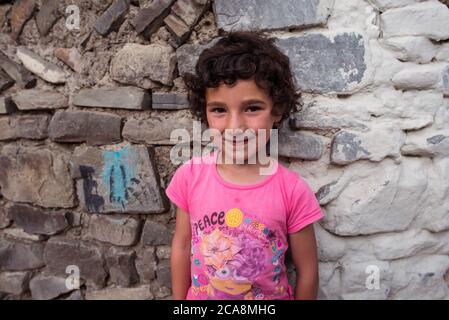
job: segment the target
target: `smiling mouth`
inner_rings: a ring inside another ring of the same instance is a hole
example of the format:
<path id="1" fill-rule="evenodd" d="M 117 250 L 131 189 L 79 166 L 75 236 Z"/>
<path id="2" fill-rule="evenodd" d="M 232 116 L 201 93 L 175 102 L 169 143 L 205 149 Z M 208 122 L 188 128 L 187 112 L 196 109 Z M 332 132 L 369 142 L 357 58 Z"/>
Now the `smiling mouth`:
<path id="1" fill-rule="evenodd" d="M 228 143 L 232 143 L 234 145 L 238 144 L 236 143 L 241 143 L 243 142 L 244 144 L 248 143 L 249 139 L 246 137 L 242 140 L 236 140 L 238 139 L 230 140 L 224 140 Z"/>

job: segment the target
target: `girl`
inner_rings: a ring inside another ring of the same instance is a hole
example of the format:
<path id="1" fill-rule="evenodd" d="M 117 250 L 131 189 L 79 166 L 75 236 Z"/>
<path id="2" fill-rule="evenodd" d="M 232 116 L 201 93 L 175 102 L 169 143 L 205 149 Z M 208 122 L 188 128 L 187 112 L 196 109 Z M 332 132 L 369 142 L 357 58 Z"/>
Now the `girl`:
<path id="1" fill-rule="evenodd" d="M 274 40 L 265 38 L 261 32 L 232 32 L 201 53 L 195 68 L 196 73 L 184 75 L 184 79 L 189 92 L 188 97 L 194 113 L 225 140 L 216 143 L 218 148 L 207 155 L 191 158 L 178 168 L 166 190 L 167 197 L 177 206 L 175 232 L 172 242 L 171 264 L 173 299 L 316 299 L 318 284 L 318 268 L 316 244 L 313 223 L 323 217 L 320 207 L 314 194 L 300 175 L 290 170 L 271 157 L 267 167 L 258 157 L 260 143 L 254 147 L 253 141 L 264 139 L 264 144 L 269 144 L 270 134 L 260 134 L 273 129 L 295 109 L 300 95 L 296 93 L 289 60 L 274 44 Z M 296 288 L 294 292 L 288 282 L 285 264 L 285 255 L 289 245 L 296 270 Z M 243 138 L 242 132 L 251 134 Z M 270 174 L 260 174 L 263 169 Z"/>

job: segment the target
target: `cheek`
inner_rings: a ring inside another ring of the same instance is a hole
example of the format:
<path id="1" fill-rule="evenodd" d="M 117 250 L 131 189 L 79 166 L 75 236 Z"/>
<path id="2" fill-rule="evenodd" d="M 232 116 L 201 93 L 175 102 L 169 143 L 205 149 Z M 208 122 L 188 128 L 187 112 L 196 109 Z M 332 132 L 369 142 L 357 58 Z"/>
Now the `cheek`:
<path id="1" fill-rule="evenodd" d="M 272 126 L 269 126 L 269 122 L 268 124 L 264 123 L 264 125 L 259 127 L 257 130 L 255 129 L 257 139 L 262 139 L 266 142 L 269 140 L 270 136 L 270 131 L 272 128 Z"/>

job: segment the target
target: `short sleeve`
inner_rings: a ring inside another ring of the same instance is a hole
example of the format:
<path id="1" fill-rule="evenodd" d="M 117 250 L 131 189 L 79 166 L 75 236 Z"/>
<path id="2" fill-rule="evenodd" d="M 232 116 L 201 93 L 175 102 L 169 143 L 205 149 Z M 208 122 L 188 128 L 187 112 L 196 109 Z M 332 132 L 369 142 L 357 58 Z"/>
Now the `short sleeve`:
<path id="1" fill-rule="evenodd" d="M 188 203 L 188 183 L 189 179 L 188 174 L 188 165 L 189 164 L 185 163 L 180 166 L 177 169 L 165 191 L 168 198 L 178 207 L 187 212 L 189 212 Z"/>
<path id="2" fill-rule="evenodd" d="M 324 217 L 316 196 L 307 183 L 299 175 L 292 193 L 290 206 L 290 210 L 287 221 L 287 232 L 290 234 L 298 231 L 310 224 Z"/>

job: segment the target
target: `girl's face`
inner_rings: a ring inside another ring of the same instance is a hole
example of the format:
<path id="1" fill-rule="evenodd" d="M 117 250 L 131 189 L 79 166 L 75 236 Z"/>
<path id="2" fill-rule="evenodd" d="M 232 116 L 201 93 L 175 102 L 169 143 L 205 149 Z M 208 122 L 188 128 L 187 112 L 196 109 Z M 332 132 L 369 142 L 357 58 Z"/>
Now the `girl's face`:
<path id="1" fill-rule="evenodd" d="M 207 88 L 206 93 L 206 114 L 208 123 L 210 129 L 216 129 L 216 132 L 220 134 L 220 140 L 214 140 L 227 156 L 227 159 L 232 159 L 234 164 L 235 159 L 248 159 L 256 154 L 258 149 L 258 144 L 265 146 L 270 137 L 270 131 L 273 127 L 274 122 L 279 122 L 282 116 L 273 116 L 271 113 L 273 107 L 271 98 L 263 89 L 259 88 L 253 79 L 244 80 L 240 79 L 233 86 L 222 83 L 216 88 Z M 260 133 L 265 130 L 265 137 Z"/>

